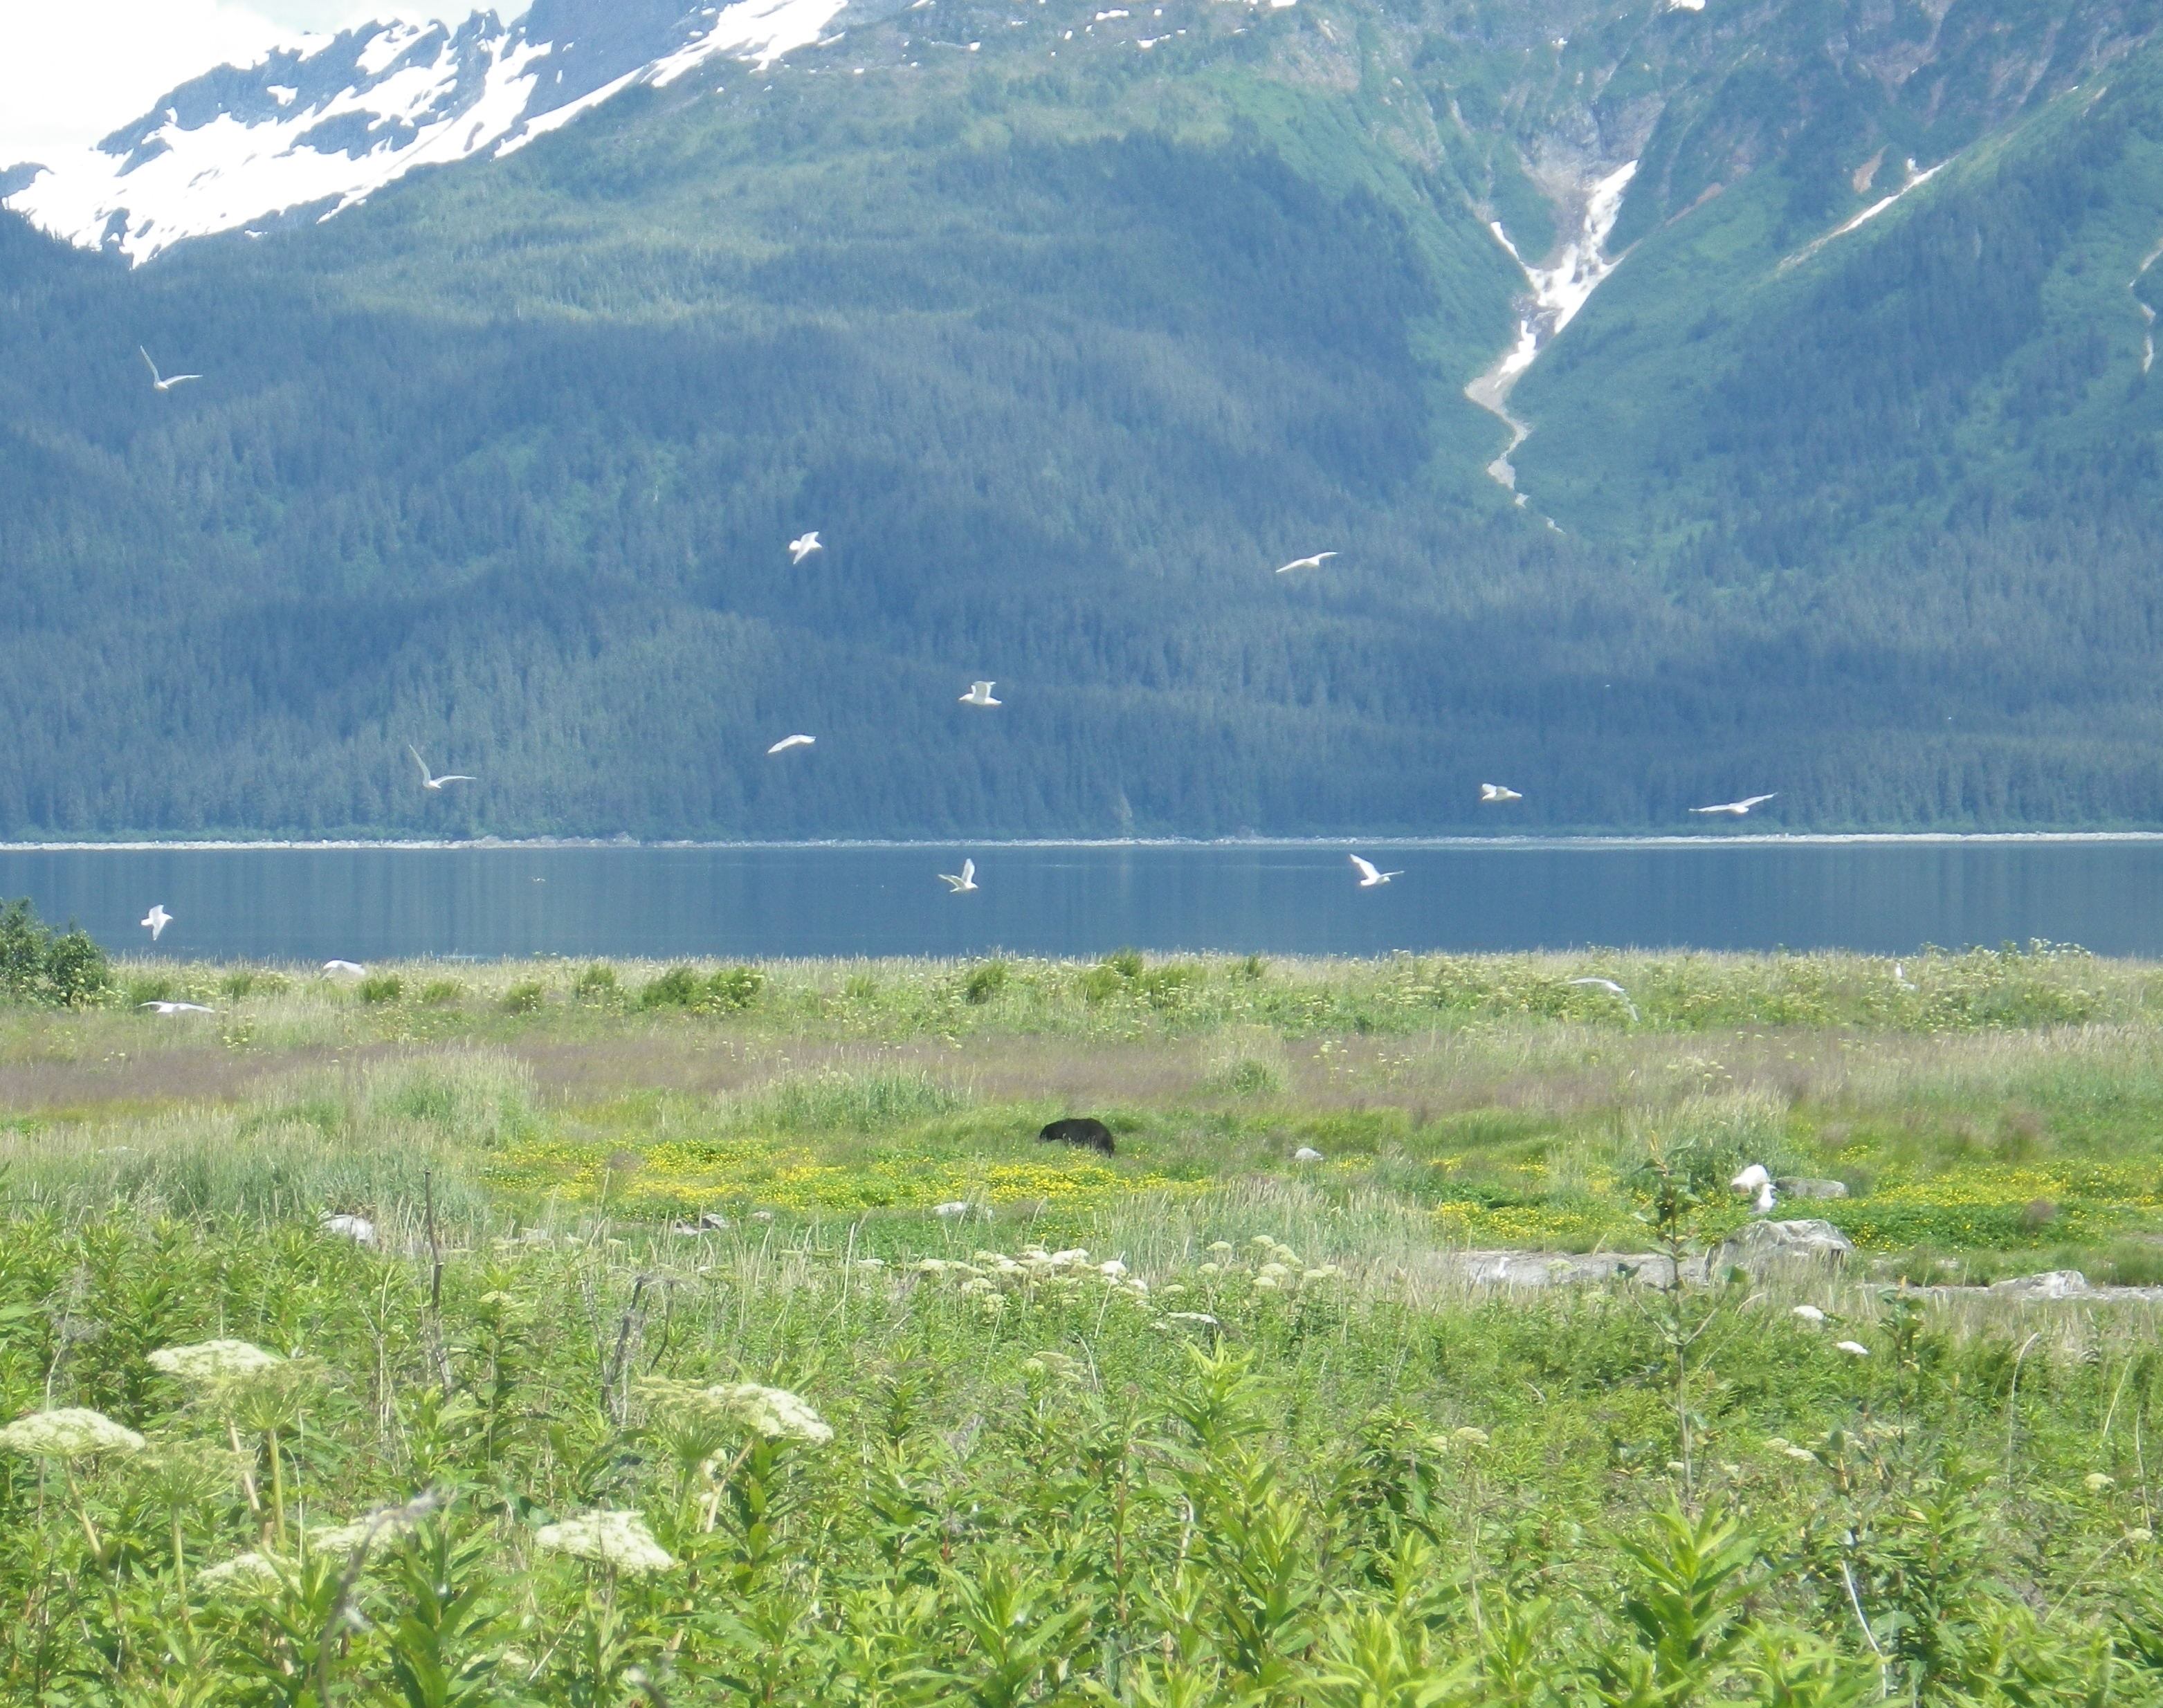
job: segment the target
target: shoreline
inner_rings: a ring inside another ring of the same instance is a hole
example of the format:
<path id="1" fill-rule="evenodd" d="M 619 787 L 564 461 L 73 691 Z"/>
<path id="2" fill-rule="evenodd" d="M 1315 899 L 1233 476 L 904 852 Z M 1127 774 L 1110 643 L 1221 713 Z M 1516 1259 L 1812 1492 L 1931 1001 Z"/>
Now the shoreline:
<path id="1" fill-rule="evenodd" d="M 558 850 L 618 850 L 625 852 L 689 852 L 993 849 L 1345 849 L 1358 848 L 1569 850 L 1643 848 L 1791 847 L 2163 844 L 2163 831 L 2112 830 L 1731 833 L 1694 832 L 1197 838 L 1159 837 L 924 838 L 642 841 L 580 838 L 383 839 L 361 838 L 0 842 L 0 856 L 91 853 L 320 852 L 544 852 Z"/>

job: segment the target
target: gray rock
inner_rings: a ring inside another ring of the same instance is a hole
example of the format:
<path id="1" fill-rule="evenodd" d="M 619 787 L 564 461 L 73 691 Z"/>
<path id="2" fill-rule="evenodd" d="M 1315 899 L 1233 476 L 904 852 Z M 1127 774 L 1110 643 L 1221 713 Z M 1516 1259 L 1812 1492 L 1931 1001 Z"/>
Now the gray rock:
<path id="1" fill-rule="evenodd" d="M 1805 1199 L 1842 1199 L 1849 1196 L 1848 1189 L 1844 1183 L 1836 1179 L 1802 1177 L 1779 1177 L 1774 1182 L 1776 1191 L 1782 1197 Z"/>
<path id="2" fill-rule="evenodd" d="M 1658 1253 L 1565 1253 L 1502 1250 L 1443 1253 L 1445 1272 L 1474 1284 L 1533 1288 L 1600 1283 L 1626 1278 L 1659 1287 L 1672 1281 L 1672 1267 L 1668 1257 Z"/>
<path id="3" fill-rule="evenodd" d="M 325 1214 L 320 1219 L 320 1225 L 326 1233 L 348 1239 L 359 1246 L 374 1246 L 378 1243 L 377 1230 L 372 1221 L 363 1216 L 348 1214 Z"/>
<path id="4" fill-rule="evenodd" d="M 2008 1295 L 2035 1299 L 2059 1299 L 2092 1292 L 2085 1276 L 2079 1271 L 2061 1270 L 2001 1280 L 1992 1284 L 1988 1291 L 1994 1295 Z"/>
<path id="5" fill-rule="evenodd" d="M 1736 1230 L 1711 1254 L 1715 1268 L 1740 1267 L 1754 1275 L 1764 1269 L 1789 1263 L 1836 1262 L 1843 1260 L 1854 1251 L 1851 1241 L 1834 1225 L 1819 1219 L 1752 1221 Z"/>

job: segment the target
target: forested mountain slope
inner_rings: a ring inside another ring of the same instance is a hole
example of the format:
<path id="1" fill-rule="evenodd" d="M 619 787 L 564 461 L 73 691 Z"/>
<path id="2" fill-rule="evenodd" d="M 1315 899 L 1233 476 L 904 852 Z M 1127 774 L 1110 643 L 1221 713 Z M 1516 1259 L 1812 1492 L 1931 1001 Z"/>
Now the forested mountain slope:
<path id="1" fill-rule="evenodd" d="M 756 44 L 663 80 L 650 71 L 740 12 L 552 0 L 488 52 L 554 53 L 599 100 L 550 134 L 391 177 L 359 146 L 353 185 L 318 203 L 259 208 L 224 180 L 231 228 L 144 254 L 98 231 L 0 230 L 0 835 L 421 830 L 741 836 L 1668 826 L 1690 804 L 1776 787 L 1775 822 L 1818 826 L 2163 823 L 2153 543 L 2162 514 L 2139 270 L 2163 238 L 2163 63 L 2143 6 L 1553 3 L 1087 6 L 953 0 L 887 14 L 844 9 L 779 58 Z M 203 125 L 241 123 L 275 64 L 195 92 Z M 1464 394 L 1478 378 L 1530 434 L 1510 455 L 1521 503 L 1485 472 L 1512 433 Z M 364 34 L 312 60 L 389 82 L 402 73 Z M 481 781 L 455 798 L 419 790 L 406 743 Z M 448 71 L 412 136 L 468 113 Z M 154 393 L 135 346 L 204 380 Z M 1483 779 L 1525 791 L 1506 821 L 1475 802 Z M 997 712 L 955 703 L 974 676 L 999 679 Z M 358 97 L 329 75 L 278 108 Z M 827 549 L 794 568 L 784 542 L 812 528 Z M 407 50 L 453 70 L 450 32 Z M 1277 563 L 1328 549 L 1322 571 L 1278 577 Z M 768 759 L 769 743 L 801 729 L 817 747 Z M 140 152 L 178 117 L 120 133 Z"/>

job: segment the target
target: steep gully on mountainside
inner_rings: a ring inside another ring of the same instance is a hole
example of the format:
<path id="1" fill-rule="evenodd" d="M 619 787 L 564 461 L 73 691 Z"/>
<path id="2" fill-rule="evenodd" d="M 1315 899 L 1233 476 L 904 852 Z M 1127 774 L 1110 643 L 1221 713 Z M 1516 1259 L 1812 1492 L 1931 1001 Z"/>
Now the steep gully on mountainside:
<path id="1" fill-rule="evenodd" d="M 1637 165 L 1634 159 L 1590 179 L 1580 187 L 1583 199 L 1577 231 L 1562 247 L 1552 264 L 1536 266 L 1526 263 L 1499 220 L 1490 220 L 1489 230 L 1524 272 L 1530 290 L 1529 305 L 1520 316 L 1517 338 L 1496 362 L 1463 389 L 1469 400 L 1498 417 L 1511 431 L 1508 446 L 1485 469 L 1490 478 L 1515 493 L 1516 474 L 1510 458 L 1532 431 L 1530 426 L 1510 413 L 1506 401 L 1515 384 L 1541 353 L 1579 311 L 1594 290 L 1620 264 L 1621 258 L 1608 258 L 1605 247 Z M 1526 494 L 1516 493 L 1516 504 L 1527 504 Z"/>

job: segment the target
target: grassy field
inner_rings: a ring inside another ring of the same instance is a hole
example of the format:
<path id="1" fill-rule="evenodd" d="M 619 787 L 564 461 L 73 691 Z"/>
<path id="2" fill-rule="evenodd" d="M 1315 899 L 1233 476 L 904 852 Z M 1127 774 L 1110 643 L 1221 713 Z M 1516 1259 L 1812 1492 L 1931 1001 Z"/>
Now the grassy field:
<path id="1" fill-rule="evenodd" d="M 2154 969 L 2045 947 L 1910 960 L 1602 955 L 1381 961 L 397 966 L 347 982 L 264 969 L 128 965 L 102 1005 L 0 1010 L 0 1700 L 43 1703 L 1558 1704 L 2163 1702 L 2163 1608 L 2145 1440 L 2163 1391 L 2154 1304 L 2044 1303 L 1906 1288 L 2077 1267 L 2098 1282 L 2163 1279 L 2163 1025 Z M 1858 1250 L 1841 1272 L 1499 1296 L 1459 1279 L 1455 1248 L 1703 1250 L 1745 1217 L 1721 1183 L 1745 1162 L 1843 1182 L 1850 1195 L 1794 1207 L 1840 1224 Z M 1035 1143 L 1043 1120 L 1096 1113 L 1119 1136 L 1113 1158 Z M 326 1214 L 366 1217 L 372 1246 L 324 1229 Z M 134 1005 L 170 998 L 217 1011 L 159 1017 Z"/>

